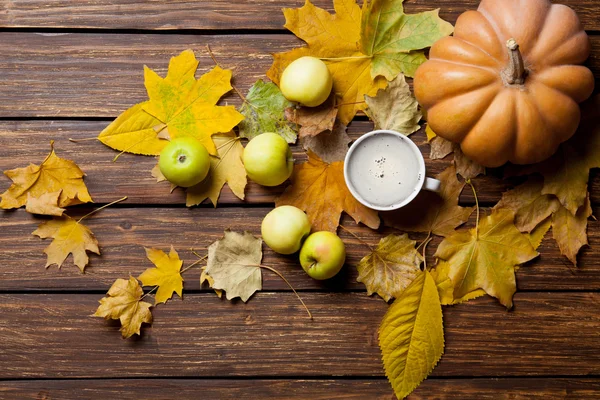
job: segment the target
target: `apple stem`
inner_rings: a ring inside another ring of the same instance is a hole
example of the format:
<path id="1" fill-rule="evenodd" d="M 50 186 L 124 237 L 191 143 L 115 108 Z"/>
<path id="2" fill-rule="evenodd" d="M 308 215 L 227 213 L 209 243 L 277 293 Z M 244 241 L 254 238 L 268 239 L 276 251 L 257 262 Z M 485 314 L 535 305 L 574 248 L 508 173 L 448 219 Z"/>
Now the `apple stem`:
<path id="1" fill-rule="evenodd" d="M 347 228 L 341 225 L 339 227 L 343 229 L 343 230 L 347 232 L 354 237 L 362 244 L 363 244 L 368 247 L 371 251 L 375 251 L 374 247 L 361 238 L 357 236 L 354 232 L 351 231 Z"/>
<path id="2" fill-rule="evenodd" d="M 186 161 L 186 156 L 184 155 L 179 155 L 178 160 L 178 162 L 182 163 Z"/>
<path id="3" fill-rule="evenodd" d="M 84 219 L 94 214 L 103 209 L 120 202 L 125 200 L 129 197 L 126 196 L 122 197 L 122 198 L 102 206 L 94 210 L 80 218 L 77 222 L 78 223 L 79 223 Z"/>

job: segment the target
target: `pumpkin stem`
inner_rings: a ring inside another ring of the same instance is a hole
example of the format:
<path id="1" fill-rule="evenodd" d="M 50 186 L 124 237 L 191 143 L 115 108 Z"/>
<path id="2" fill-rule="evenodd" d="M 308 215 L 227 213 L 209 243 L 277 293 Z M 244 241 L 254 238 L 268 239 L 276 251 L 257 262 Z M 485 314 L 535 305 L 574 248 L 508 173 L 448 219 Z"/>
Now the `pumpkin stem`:
<path id="1" fill-rule="evenodd" d="M 521 53 L 519 49 L 519 46 L 515 40 L 512 38 L 507 41 L 506 45 L 509 50 L 509 55 L 510 59 L 509 64 L 507 68 L 504 73 L 505 77 L 507 83 L 512 85 L 515 84 L 520 85 L 524 84 L 527 71 L 526 71 Z"/>

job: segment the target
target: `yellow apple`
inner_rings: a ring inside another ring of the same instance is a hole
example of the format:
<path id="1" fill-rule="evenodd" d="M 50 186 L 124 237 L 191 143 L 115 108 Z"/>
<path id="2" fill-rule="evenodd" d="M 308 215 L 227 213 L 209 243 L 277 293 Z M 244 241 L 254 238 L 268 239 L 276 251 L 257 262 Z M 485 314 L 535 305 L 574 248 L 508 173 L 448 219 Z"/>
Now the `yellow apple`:
<path id="1" fill-rule="evenodd" d="M 304 239 L 310 234 L 311 226 L 307 216 L 303 211 L 293 206 L 281 206 L 274 209 L 267 214 L 263 220 L 261 226 L 261 232 L 264 242 L 274 251 L 281 254 L 293 254 L 299 250 Z"/>
<path id="2" fill-rule="evenodd" d="M 331 278 L 339 272 L 344 264 L 346 255 L 344 243 L 336 234 L 326 231 L 321 231 L 312 234 L 308 237 L 302 246 L 300 253 L 300 263 L 307 274 L 313 278 L 319 280 L 323 280 Z"/>
<path id="3" fill-rule="evenodd" d="M 331 74 L 323 61 L 315 57 L 305 56 L 298 59 L 289 64 L 282 74 L 280 82 L 280 88 L 283 94 L 289 101 L 296 102 L 308 107 L 315 107 L 320 105 L 327 100 L 332 90 L 333 82 Z"/>
<path id="4" fill-rule="evenodd" d="M 274 133 L 263 133 L 252 139 L 246 146 L 244 150 L 242 160 L 248 176 L 257 183 L 264 186 L 276 186 L 281 184 L 289 178 L 293 170 L 294 160 L 290 149 L 286 141 L 280 136 Z"/>

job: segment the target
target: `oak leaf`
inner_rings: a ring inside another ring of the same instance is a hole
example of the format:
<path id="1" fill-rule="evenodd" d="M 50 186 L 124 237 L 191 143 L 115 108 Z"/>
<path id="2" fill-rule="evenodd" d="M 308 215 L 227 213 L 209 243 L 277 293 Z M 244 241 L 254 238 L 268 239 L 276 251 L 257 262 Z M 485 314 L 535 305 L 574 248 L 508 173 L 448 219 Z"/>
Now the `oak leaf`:
<path id="1" fill-rule="evenodd" d="M 442 182 L 440 193 L 422 192 L 417 199 L 401 209 L 383 214 L 382 215 L 385 224 L 401 230 L 416 232 L 429 232 L 441 236 L 447 236 L 453 233 L 455 228 L 466 222 L 473 211 L 475 207 L 462 207 L 458 205 L 459 196 L 463 189 L 464 183 L 458 182 L 455 166 L 451 166 L 435 177 Z"/>
<path id="2" fill-rule="evenodd" d="M 375 97 L 365 96 L 365 100 L 368 106 L 365 112 L 374 123 L 375 130 L 392 130 L 406 135 L 410 135 L 420 129 L 419 121 L 421 120 L 422 114 L 419 110 L 419 105 L 416 99 L 412 94 L 408 85 L 403 75 L 398 75 L 394 80 L 390 82 L 387 88 L 379 90 Z"/>
<path id="3" fill-rule="evenodd" d="M 538 253 L 534 249 L 527 235 L 522 234 L 513 224 L 514 214 L 511 210 L 499 209 L 488 216 L 480 219 L 477 226 L 473 229 L 458 231 L 444 239 L 438 247 L 435 256 L 449 263 L 448 275 L 454 285 L 454 298 L 458 299 L 478 289 L 482 289 L 491 296 L 498 298 L 500 302 L 508 308 L 512 308 L 512 297 L 516 290 L 515 267 L 537 257 Z"/>
<path id="4" fill-rule="evenodd" d="M 226 183 L 236 197 L 243 200 L 245 196 L 244 192 L 247 182 L 246 172 L 241 158 L 244 149 L 238 137 L 232 132 L 222 134 L 218 134 L 212 137 L 217 148 L 218 157 L 211 157 L 211 164 L 209 172 L 205 180 L 194 186 L 187 189 L 186 204 L 188 207 L 202 203 L 205 199 L 209 198 L 215 208 L 223 187 Z"/>
<path id="5" fill-rule="evenodd" d="M 311 151 L 323 161 L 328 163 L 332 163 L 338 161 L 343 161 L 348 151 L 351 140 L 346 131 L 347 127 L 338 122 L 332 131 L 326 131 L 314 136 L 308 136 L 301 139 L 303 148 Z"/>
<path id="6" fill-rule="evenodd" d="M 54 150 L 54 142 L 51 141 L 51 152 L 40 165 L 31 164 L 27 167 L 4 171 L 5 175 L 13 181 L 12 185 L 1 195 L 0 208 L 7 209 L 18 208 L 27 204 L 28 199 L 37 199 L 36 206 L 39 212 L 42 206 L 41 202 L 47 201 L 44 207 L 49 207 L 54 209 L 93 201 L 83 180 L 85 175 L 75 162 L 58 157 Z M 48 193 L 60 192 L 57 201 Z"/>
<path id="7" fill-rule="evenodd" d="M 31 193 L 27 193 L 26 211 L 33 214 L 56 216 L 62 216 L 65 210 L 65 208 L 58 207 L 58 203 L 59 199 L 62 189 L 55 192 L 50 192 L 40 195 L 40 197 L 32 197 Z"/>
<path id="8" fill-rule="evenodd" d="M 311 223 L 313 230 L 317 231 L 324 230 L 336 232 L 342 211 L 348 213 L 357 223 L 361 222 L 373 229 L 378 229 L 380 222 L 377 212 L 364 206 L 355 199 L 351 194 L 345 183 L 343 172 L 344 162 L 338 161 L 331 163 L 326 163 L 309 150 L 308 155 L 308 161 L 295 166 L 291 179 L 292 183 L 276 201 L 276 206 L 287 205 L 292 205 L 301 209 L 306 212 Z"/>
<path id="9" fill-rule="evenodd" d="M 262 240 L 254 237 L 250 232 L 239 233 L 227 230 L 223 238 L 216 241 L 209 246 L 206 272 L 213 280 L 212 288 L 224 290 L 228 301 L 239 296 L 244 303 L 257 291 L 262 288 L 262 277 L 260 265 L 262 260 Z"/>
<path id="10" fill-rule="evenodd" d="M 286 109 L 294 105 L 284 97 L 277 85 L 270 82 L 266 83 L 259 79 L 249 90 L 245 100 L 240 109 L 240 113 L 245 117 L 239 124 L 239 131 L 240 137 L 251 139 L 265 132 L 270 132 L 275 133 L 281 136 L 289 143 L 295 143 L 297 138 L 297 134 L 292 127 L 285 114 Z"/>
<path id="11" fill-rule="evenodd" d="M 299 137 L 310 137 L 315 136 L 322 132 L 333 130 L 338 112 L 338 108 L 335 104 L 336 98 L 333 93 L 324 103 L 316 107 L 306 107 L 302 106 L 294 107 L 290 107 L 285 110 L 285 117 L 291 122 L 299 126 L 298 133 Z"/>
<path id="12" fill-rule="evenodd" d="M 145 85 L 150 99 L 127 110 L 103 131 L 98 138 L 103 143 L 117 150 L 148 155 L 158 155 L 168 142 L 161 138 L 195 137 L 204 145 L 211 154 L 216 155 L 216 149 L 211 137 L 214 133 L 231 131 L 244 117 L 231 106 L 215 106 L 220 98 L 231 89 L 231 71 L 222 69 L 217 66 L 196 80 L 194 76 L 199 63 L 191 50 L 187 50 L 170 60 L 168 74 L 163 78 L 147 67 L 144 67 Z"/>
<path id="13" fill-rule="evenodd" d="M 168 255 L 161 250 L 150 248 L 145 249 L 147 257 L 156 267 L 154 268 L 149 268 L 141 274 L 138 278 L 144 286 L 159 286 L 155 296 L 155 300 L 156 304 L 165 303 L 176 293 L 182 298 L 183 283 L 183 279 L 181 275 L 181 268 L 183 264 L 172 245 Z"/>
<path id="14" fill-rule="evenodd" d="M 117 319 L 121 321 L 121 326 L 120 330 L 123 338 L 127 338 L 140 333 L 142 323 L 152 323 L 152 314 L 150 310 L 152 304 L 142 301 L 143 291 L 137 280 L 130 276 L 129 280 L 123 279 L 117 279 L 110 288 L 106 296 L 100 300 L 100 305 L 93 316 L 102 317 L 106 319 Z"/>
<path id="15" fill-rule="evenodd" d="M 405 398 L 429 375 L 440 359 L 444 351 L 444 336 L 442 310 L 436 285 L 428 270 L 417 275 L 409 286 L 394 302 L 389 308 L 382 321 L 379 328 L 379 346 L 381 350 L 385 373 L 399 399 Z"/>
<path id="16" fill-rule="evenodd" d="M 574 216 L 569 210 L 564 207 L 560 206 L 558 210 L 552 215 L 552 224 L 553 236 L 557 243 L 562 254 L 566 256 L 576 267 L 577 265 L 577 255 L 582 247 L 588 244 L 587 231 L 588 218 L 592 215 L 592 211 L 588 194 L 584 203 Z"/>
<path id="17" fill-rule="evenodd" d="M 98 247 L 98 242 L 91 230 L 81 223 L 65 215 L 42 223 L 32 234 L 38 236 L 43 239 L 52 238 L 53 240 L 49 246 L 43 252 L 47 254 L 47 262 L 45 267 L 55 264 L 60 268 L 68 256 L 72 253 L 75 265 L 83 272 L 89 260 L 86 250 L 100 255 L 100 251 Z"/>
<path id="18" fill-rule="evenodd" d="M 532 176 L 524 183 L 511 190 L 504 192 L 500 201 L 495 205 L 494 209 L 507 209 L 512 210 L 515 214 L 515 226 L 522 232 L 530 232 L 543 221 L 555 212 L 561 206 L 555 196 L 542 194 L 543 180 L 538 177 Z"/>
<path id="19" fill-rule="evenodd" d="M 407 234 L 402 235 L 390 235 L 381 239 L 371 253 L 361 259 L 357 266 L 359 274 L 357 281 L 365 284 L 369 296 L 376 293 L 387 302 L 392 298 L 398 298 L 416 277 L 421 273 L 420 266 L 423 258 L 415 248 L 416 241 L 410 240 Z"/>

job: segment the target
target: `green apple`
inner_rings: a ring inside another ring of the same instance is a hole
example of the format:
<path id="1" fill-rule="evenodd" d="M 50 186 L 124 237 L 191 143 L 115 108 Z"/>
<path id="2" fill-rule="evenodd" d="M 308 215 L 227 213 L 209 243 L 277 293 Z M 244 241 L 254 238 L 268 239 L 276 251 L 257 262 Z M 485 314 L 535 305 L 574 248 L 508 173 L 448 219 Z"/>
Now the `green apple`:
<path id="1" fill-rule="evenodd" d="M 289 64 L 282 74 L 280 81 L 280 88 L 284 96 L 290 101 L 297 102 L 308 107 L 314 107 L 318 106 L 327 100 L 331 92 L 333 84 L 332 76 L 328 69 L 327 65 L 321 60 L 315 57 L 305 56 L 298 59 Z"/>
<path id="2" fill-rule="evenodd" d="M 175 138 L 162 150 L 159 160 L 159 167 L 161 172 L 169 182 L 181 187 L 191 187 L 201 182 L 208 174 L 210 167 L 210 156 L 204 145 L 198 140 L 192 137 Z"/>
<path id="3" fill-rule="evenodd" d="M 300 253 L 300 263 L 307 274 L 313 278 L 319 280 L 323 280 L 331 278 L 337 274 L 341 269 L 345 261 L 346 255 L 344 244 L 340 238 L 333 233 L 326 231 L 321 231 L 312 234 L 307 238 L 302 247 Z"/>
<path id="4" fill-rule="evenodd" d="M 269 212 L 262 221 L 261 230 L 262 237 L 265 243 L 274 251 L 281 254 L 293 254 L 299 250 L 304 240 L 310 234 L 311 228 L 310 222 L 306 214 L 301 210 L 293 206 L 280 206 Z"/>
<path id="5" fill-rule="evenodd" d="M 243 162 L 248 176 L 257 183 L 264 186 L 276 186 L 281 184 L 289 178 L 293 170 L 294 160 L 290 149 L 286 141 L 280 136 L 274 133 L 263 133 L 252 139 L 246 146 L 243 153 Z"/>

